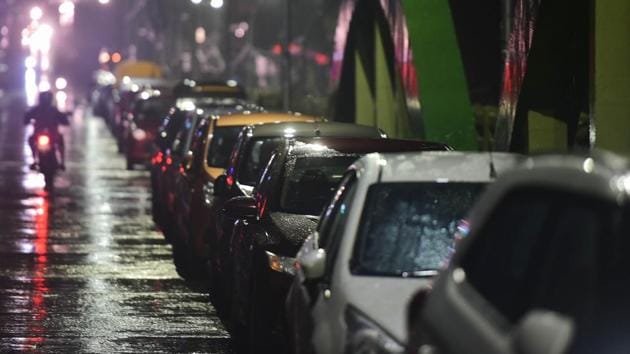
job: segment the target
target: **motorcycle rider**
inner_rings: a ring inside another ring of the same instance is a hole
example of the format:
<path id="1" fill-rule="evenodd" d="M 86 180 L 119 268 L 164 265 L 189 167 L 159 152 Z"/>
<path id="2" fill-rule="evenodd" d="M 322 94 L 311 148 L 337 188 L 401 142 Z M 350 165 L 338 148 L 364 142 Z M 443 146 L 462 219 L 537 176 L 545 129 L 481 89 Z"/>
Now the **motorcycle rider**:
<path id="1" fill-rule="evenodd" d="M 39 161 L 38 159 L 35 138 L 42 131 L 47 130 L 51 136 L 51 140 L 59 150 L 60 156 L 60 163 L 59 167 L 65 171 L 65 146 L 63 137 L 59 130 L 59 125 L 70 125 L 66 115 L 58 110 L 53 103 L 53 94 L 49 91 L 44 91 L 39 93 L 38 104 L 25 113 L 24 120 L 25 125 L 34 123 L 34 133 L 27 139 L 35 162 L 31 165 L 31 169 L 37 169 Z"/>

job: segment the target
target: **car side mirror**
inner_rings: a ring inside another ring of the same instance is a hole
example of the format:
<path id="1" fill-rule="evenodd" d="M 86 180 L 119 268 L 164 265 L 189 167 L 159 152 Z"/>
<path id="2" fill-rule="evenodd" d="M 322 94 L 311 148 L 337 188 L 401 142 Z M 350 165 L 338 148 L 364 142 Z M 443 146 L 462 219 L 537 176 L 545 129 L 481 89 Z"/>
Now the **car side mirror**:
<path id="1" fill-rule="evenodd" d="M 255 218 L 257 214 L 256 200 L 252 197 L 244 196 L 239 196 L 230 199 L 224 203 L 224 208 L 228 214 L 237 219 L 248 219 Z"/>
<path id="2" fill-rule="evenodd" d="M 556 354 L 565 353 L 573 337 L 575 327 L 573 321 L 567 317 L 552 311 L 540 310 L 535 309 L 527 313 L 523 319 L 518 324 L 512 335 L 512 345 L 514 352 L 526 354 L 532 354 L 536 353 L 547 354 Z"/>
<path id="3" fill-rule="evenodd" d="M 320 248 L 311 252 L 306 253 L 300 256 L 300 258 L 296 261 L 299 263 L 299 267 L 302 269 L 305 279 L 310 280 L 315 280 L 319 279 L 323 277 L 325 273 L 326 259 L 326 251 Z"/>
<path id="4" fill-rule="evenodd" d="M 222 175 L 218 177 L 217 178 L 214 183 L 214 194 L 215 196 L 223 198 L 227 196 L 228 194 L 227 176 L 226 175 Z"/>

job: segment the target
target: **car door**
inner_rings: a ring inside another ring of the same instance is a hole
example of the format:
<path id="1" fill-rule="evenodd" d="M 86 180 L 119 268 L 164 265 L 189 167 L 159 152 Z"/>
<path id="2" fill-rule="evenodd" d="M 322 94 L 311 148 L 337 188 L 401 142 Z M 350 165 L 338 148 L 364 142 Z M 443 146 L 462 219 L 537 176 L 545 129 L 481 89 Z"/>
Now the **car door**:
<path id="1" fill-rule="evenodd" d="M 327 252 L 325 276 L 321 279 L 315 280 L 306 279 L 299 266 L 290 294 L 289 307 L 288 311 L 293 329 L 292 335 L 296 352 L 311 352 L 311 341 L 315 327 L 315 318 L 312 312 L 316 303 L 320 301 L 326 301 L 330 290 L 330 283 L 337 253 L 348 213 L 349 205 L 355 194 L 357 182 L 356 172 L 352 169 L 342 179 L 331 202 L 324 210 L 318 226 L 317 232 L 307 239 L 300 252 L 313 252 L 321 248 Z M 320 324 L 326 327 L 327 324 Z"/>
<path id="2" fill-rule="evenodd" d="M 606 235 L 612 234 L 607 227 L 614 208 L 612 204 L 592 197 L 580 197 L 555 191 L 530 188 L 522 188 L 509 194 L 496 206 L 489 219 L 458 252 L 451 268 L 439 278 L 423 309 L 422 324 L 434 344 L 448 352 L 459 353 L 473 352 L 494 353 L 522 352 L 515 345 L 524 343 L 518 337 L 519 329 L 527 315 L 536 310 L 552 311 L 571 321 L 571 326 L 578 326 L 591 316 L 592 292 L 597 277 L 598 245 Z M 545 342 L 542 337 L 534 340 Z"/>

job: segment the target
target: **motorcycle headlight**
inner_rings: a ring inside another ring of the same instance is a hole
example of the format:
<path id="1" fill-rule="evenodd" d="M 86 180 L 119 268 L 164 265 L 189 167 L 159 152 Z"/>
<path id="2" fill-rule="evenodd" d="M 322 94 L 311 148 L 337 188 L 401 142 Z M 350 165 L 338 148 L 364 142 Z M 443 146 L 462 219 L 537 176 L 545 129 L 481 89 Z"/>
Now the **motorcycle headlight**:
<path id="1" fill-rule="evenodd" d="M 345 312 L 345 317 L 347 328 L 346 349 L 346 353 L 377 354 L 381 354 L 404 353 L 404 346 L 396 340 L 384 330 L 367 317 L 351 306 L 348 306 Z"/>

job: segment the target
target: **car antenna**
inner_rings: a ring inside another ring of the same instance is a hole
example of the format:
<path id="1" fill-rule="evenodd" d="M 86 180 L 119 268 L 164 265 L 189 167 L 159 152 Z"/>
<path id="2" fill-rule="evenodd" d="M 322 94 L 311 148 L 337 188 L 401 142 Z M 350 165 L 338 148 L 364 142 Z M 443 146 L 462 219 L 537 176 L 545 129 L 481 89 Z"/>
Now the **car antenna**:
<path id="1" fill-rule="evenodd" d="M 489 162 L 490 174 L 490 178 L 495 179 L 498 177 L 494 163 L 493 159 L 493 155 L 492 148 L 491 148 L 488 150 L 489 154 Z"/>

